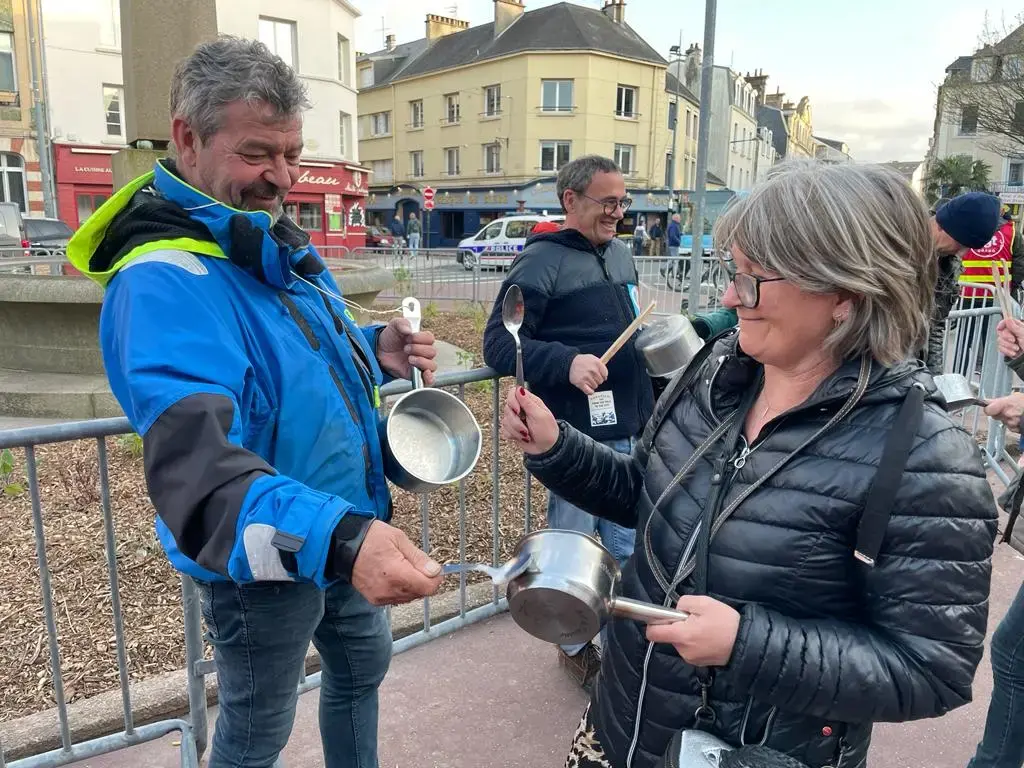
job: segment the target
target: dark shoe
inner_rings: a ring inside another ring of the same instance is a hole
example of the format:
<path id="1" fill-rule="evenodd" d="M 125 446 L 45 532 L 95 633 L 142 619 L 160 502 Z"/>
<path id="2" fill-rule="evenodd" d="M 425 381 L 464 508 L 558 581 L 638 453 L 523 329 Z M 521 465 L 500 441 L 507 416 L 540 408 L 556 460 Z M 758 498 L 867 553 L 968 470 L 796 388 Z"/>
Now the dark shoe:
<path id="1" fill-rule="evenodd" d="M 594 643 L 590 642 L 576 654 L 571 656 L 559 647 L 558 652 L 560 664 L 565 668 L 571 678 L 584 689 L 590 692 L 601 666 L 601 657 L 599 649 Z"/>

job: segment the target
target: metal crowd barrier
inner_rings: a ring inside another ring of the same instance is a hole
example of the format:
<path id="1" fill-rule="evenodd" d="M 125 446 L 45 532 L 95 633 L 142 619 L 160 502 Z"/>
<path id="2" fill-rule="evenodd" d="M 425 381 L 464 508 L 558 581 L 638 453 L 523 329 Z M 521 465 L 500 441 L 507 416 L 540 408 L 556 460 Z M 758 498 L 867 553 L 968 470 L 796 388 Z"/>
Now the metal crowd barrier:
<path id="1" fill-rule="evenodd" d="M 944 341 L 944 371 L 964 374 L 980 398 L 992 399 L 1009 395 L 1015 389 L 1014 376 L 998 350 L 995 327 L 1003 317 L 991 285 L 960 282 L 961 294 L 947 320 Z M 1005 486 L 1020 471 L 1015 460 L 1006 449 L 1006 427 L 1001 422 L 987 417 L 981 407 L 972 406 L 952 415 L 954 419 L 976 439 L 982 452 L 987 468 L 992 470 Z M 1014 300 L 1012 306 L 1015 317 L 1021 318 L 1021 305 Z M 963 288 L 970 288 L 983 295 L 964 296 Z"/>
<path id="2" fill-rule="evenodd" d="M 664 315 L 683 313 L 695 314 L 715 310 L 721 306 L 721 298 L 727 285 L 727 277 L 717 257 L 706 253 L 702 256 L 700 280 L 701 287 L 699 307 L 691 309 L 688 305 L 691 267 L 690 254 L 686 253 L 678 257 L 662 256 L 634 256 L 639 279 L 640 306 L 645 307 L 652 301 L 656 302 L 655 314 Z"/>
<path id="3" fill-rule="evenodd" d="M 30 497 L 38 567 L 61 747 L 7 763 L 0 743 L 0 768 L 54 768 L 158 739 L 174 731 L 181 734 L 180 765 L 184 768 L 198 768 L 208 742 L 207 705 L 204 677 L 214 672 L 213 662 L 205 659 L 199 596 L 193 581 L 185 576 L 181 580 L 183 604 L 187 686 L 189 714 L 184 718 L 167 719 L 136 726 L 129 677 L 125 631 L 121 607 L 105 438 L 133 432 L 126 418 L 113 418 L 0 431 L 0 449 L 23 450 Z M 74 741 L 65 694 L 43 517 L 44 500 L 39 486 L 36 447 L 84 439 L 96 440 L 100 489 L 99 512 L 102 518 L 124 725 L 120 732 L 79 742 Z M 455 389 L 463 400 L 467 383 L 492 381 L 491 475 L 492 491 L 491 516 L 492 564 L 499 565 L 501 537 L 501 515 L 498 424 L 501 406 L 497 374 L 489 368 L 439 375 L 436 386 Z M 492 587 L 489 602 L 473 609 L 468 605 L 466 574 L 459 575 L 457 616 L 437 623 L 432 622 L 430 599 L 423 601 L 423 621 L 421 630 L 394 641 L 394 653 L 399 653 L 499 613 L 506 608 L 505 600 Z M 459 562 L 465 562 L 467 525 L 466 489 L 464 480 L 458 486 L 459 532 Z M 430 551 L 430 495 L 421 496 L 421 547 Z M 411 389 L 410 382 L 393 382 L 382 388 L 383 408 L 388 399 Z M 532 515 L 529 476 L 524 472 L 526 487 L 525 529 L 530 531 Z M 305 692 L 320 686 L 320 672 L 303 677 L 298 691 Z"/>

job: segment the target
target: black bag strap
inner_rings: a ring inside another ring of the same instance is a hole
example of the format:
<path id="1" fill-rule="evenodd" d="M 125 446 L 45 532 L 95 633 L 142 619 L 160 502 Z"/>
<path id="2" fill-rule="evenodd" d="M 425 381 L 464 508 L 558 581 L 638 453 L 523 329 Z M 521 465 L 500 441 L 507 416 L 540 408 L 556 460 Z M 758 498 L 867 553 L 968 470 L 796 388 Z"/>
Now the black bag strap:
<path id="1" fill-rule="evenodd" d="M 892 505 L 901 482 L 911 449 L 923 416 L 925 390 L 921 384 L 915 383 L 907 394 L 899 411 L 882 452 L 878 470 L 873 481 L 858 526 L 854 556 L 868 567 L 873 567 L 879 554 L 891 515 Z"/>

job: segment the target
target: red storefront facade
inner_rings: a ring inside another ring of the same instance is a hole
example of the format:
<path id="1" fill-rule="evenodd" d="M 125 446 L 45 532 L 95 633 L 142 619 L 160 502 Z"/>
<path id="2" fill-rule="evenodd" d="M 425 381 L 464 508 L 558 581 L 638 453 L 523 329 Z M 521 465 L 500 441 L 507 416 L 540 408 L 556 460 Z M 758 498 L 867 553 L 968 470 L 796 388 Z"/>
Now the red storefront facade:
<path id="1" fill-rule="evenodd" d="M 313 244 L 324 249 L 326 256 L 335 256 L 334 247 L 342 246 L 352 249 L 365 245 L 366 207 L 368 170 L 354 164 L 311 161 L 301 165 L 299 178 L 286 200 L 285 207 L 290 217 L 310 234 Z M 108 147 L 56 144 L 54 148 L 58 212 L 59 217 L 75 229 L 113 193 L 111 158 L 119 150 Z"/>

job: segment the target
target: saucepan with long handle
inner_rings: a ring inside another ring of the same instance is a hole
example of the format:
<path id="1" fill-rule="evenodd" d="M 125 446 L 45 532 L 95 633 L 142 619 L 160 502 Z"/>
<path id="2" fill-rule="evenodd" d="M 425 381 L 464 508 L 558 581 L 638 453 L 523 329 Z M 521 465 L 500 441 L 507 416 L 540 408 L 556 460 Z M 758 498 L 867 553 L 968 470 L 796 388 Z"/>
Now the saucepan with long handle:
<path id="1" fill-rule="evenodd" d="M 951 412 L 972 406 L 987 407 L 989 401 L 976 395 L 970 383 L 963 374 L 953 373 L 934 376 L 936 387 L 946 402 L 947 411 Z"/>
<path id="2" fill-rule="evenodd" d="M 588 641 L 596 635 L 612 615 L 649 624 L 666 624 L 688 619 L 687 613 L 619 596 L 621 572 L 614 558 L 598 541 L 584 534 L 568 530 L 546 529 L 531 533 L 521 539 L 503 573 L 511 575 L 506 591 L 510 612 L 514 620 L 524 631 L 546 642 L 562 644 L 574 644 Z"/>
<path id="3" fill-rule="evenodd" d="M 391 409 L 386 424 L 386 476 L 397 486 L 414 493 L 426 493 L 457 482 L 470 473 L 478 461 L 482 445 L 481 429 L 473 414 L 463 401 L 446 391 L 423 386 L 421 371 L 413 367 L 413 390 L 402 396 Z M 419 331 L 421 317 L 419 300 L 407 297 L 402 303 L 404 316 L 411 322 L 413 332 Z"/>

